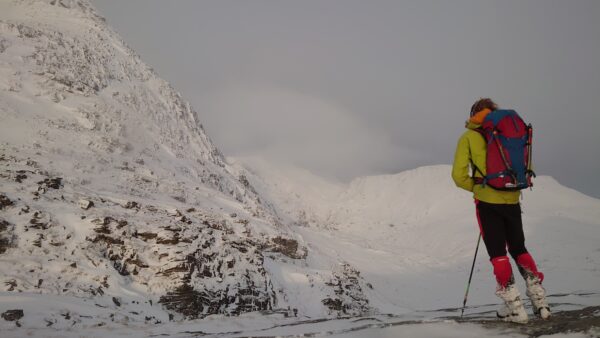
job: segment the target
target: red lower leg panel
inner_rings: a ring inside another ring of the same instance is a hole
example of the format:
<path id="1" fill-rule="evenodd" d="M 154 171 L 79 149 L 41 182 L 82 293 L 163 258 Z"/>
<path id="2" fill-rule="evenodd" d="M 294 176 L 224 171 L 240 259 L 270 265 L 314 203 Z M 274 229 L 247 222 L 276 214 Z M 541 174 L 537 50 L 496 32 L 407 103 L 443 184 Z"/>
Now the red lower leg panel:
<path id="1" fill-rule="evenodd" d="M 516 260 L 518 265 L 523 269 L 532 274 L 540 279 L 540 281 L 543 281 L 544 277 L 543 273 L 539 272 L 535 263 L 535 262 L 532 257 L 529 253 L 526 253 L 519 255 Z"/>
<path id="2" fill-rule="evenodd" d="M 492 259 L 491 261 L 494 270 L 494 274 L 499 285 L 506 287 L 512 279 L 512 270 L 508 256 L 501 256 Z"/>

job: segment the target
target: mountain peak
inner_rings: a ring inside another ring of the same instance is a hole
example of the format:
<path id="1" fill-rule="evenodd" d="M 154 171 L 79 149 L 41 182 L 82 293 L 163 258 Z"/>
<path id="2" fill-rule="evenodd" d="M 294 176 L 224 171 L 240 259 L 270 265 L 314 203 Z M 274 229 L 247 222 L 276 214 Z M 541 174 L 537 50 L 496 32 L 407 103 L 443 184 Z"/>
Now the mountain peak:
<path id="1" fill-rule="evenodd" d="M 12 263 L 0 266 L 0 285 L 11 285 L 9 292 L 57 294 L 80 306 L 87 297 L 108 310 L 101 315 L 109 316 L 111 311 L 136 312 L 138 318 L 159 322 L 166 319 L 164 310 L 145 308 L 151 314 L 139 315 L 138 304 L 161 302 L 171 313 L 188 318 L 195 318 L 217 313 L 234 314 L 256 310 L 269 310 L 276 306 L 276 294 L 263 265 L 266 251 L 297 259 L 303 256 L 303 247 L 289 233 L 269 207 L 264 204 L 248 181 L 226 164 L 222 155 L 205 133 L 196 112 L 168 83 L 157 76 L 96 13 L 89 2 L 60 0 L 20 1 L 0 2 L 0 201 L 0 246 L 3 261 Z M 50 317 L 62 320 L 58 309 L 53 309 Z"/>

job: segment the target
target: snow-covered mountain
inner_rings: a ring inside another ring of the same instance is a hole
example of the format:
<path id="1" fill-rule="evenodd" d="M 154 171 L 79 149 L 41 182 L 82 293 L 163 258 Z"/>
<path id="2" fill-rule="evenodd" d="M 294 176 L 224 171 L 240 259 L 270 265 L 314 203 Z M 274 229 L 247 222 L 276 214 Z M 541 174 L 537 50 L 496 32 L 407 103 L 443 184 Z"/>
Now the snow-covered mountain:
<path id="1" fill-rule="evenodd" d="M 285 167 L 251 158 L 225 159 L 203 131 L 200 115 L 166 82 L 158 77 L 110 28 L 86 0 L 6 0 L 0 2 L 0 315 L 0 329 L 9 336 L 66 334 L 66 330 L 95 329 L 99 336 L 114 334 L 113 328 L 132 336 L 200 332 L 232 332 L 231 326 L 259 329 L 273 324 L 368 314 L 414 314 L 416 310 L 458 306 L 477 235 L 470 195 L 452 185 L 449 166 L 425 167 L 393 175 L 358 178 L 348 184 L 328 181 L 300 168 Z M 539 177 L 534 190 L 525 192 L 523 204 L 528 244 L 547 276 L 547 288 L 555 293 L 597 293 L 600 276 L 600 201 L 564 187 L 549 177 Z M 470 298 L 477 304 L 494 303 L 491 270 L 481 257 Z M 568 299 L 583 305 L 589 298 L 574 296 Z M 234 320 L 227 317 L 257 311 Z"/>
<path id="2" fill-rule="evenodd" d="M 196 318 L 215 313 L 234 314 L 257 310 L 278 309 L 278 295 L 264 267 L 265 256 L 299 258 L 306 254 L 303 248 L 243 176 L 225 163 L 223 157 L 204 132 L 198 115 L 168 83 L 158 77 L 106 24 L 87 1 L 55 0 L 0 1 L 0 265 L 1 309 L 26 307 L 26 312 L 47 311 L 45 320 L 55 326 L 80 325 L 86 312 L 74 313 L 67 304 L 71 302 L 80 306 L 85 302 L 106 310 L 100 315 L 93 314 L 95 322 L 136 320 L 151 323 L 170 320 L 165 309 L 174 317 Z M 26 324 L 40 322 L 39 317 L 26 315 L 20 322 Z M 44 302 L 50 296 L 61 296 L 62 302 Z M 23 305 L 13 304 L 16 293 L 22 301 Z"/>

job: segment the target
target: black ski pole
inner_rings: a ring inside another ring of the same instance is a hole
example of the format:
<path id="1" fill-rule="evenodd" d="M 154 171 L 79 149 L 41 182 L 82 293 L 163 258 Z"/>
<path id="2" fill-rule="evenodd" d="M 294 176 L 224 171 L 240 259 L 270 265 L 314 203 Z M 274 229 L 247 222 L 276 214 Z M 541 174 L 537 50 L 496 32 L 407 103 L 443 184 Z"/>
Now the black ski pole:
<path id="1" fill-rule="evenodd" d="M 478 239 L 474 257 L 470 274 L 466 288 L 466 290 L 463 302 L 463 306 L 461 310 L 461 319 L 463 316 L 467 300 L 469 290 L 473 274 L 475 264 L 479 246 L 481 238 L 481 234 L 480 232 Z"/>

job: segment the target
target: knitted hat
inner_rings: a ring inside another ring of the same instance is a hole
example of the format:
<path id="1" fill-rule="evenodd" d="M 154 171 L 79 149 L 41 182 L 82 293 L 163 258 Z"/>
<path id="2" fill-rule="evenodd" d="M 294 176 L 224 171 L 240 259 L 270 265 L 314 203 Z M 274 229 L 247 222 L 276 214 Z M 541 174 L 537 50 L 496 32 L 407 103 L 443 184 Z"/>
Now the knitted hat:
<path id="1" fill-rule="evenodd" d="M 486 108 L 490 110 L 491 111 L 497 110 L 498 106 L 492 99 L 488 98 L 481 98 L 475 102 L 472 106 L 470 112 L 470 117 L 472 117 L 479 112 Z"/>

